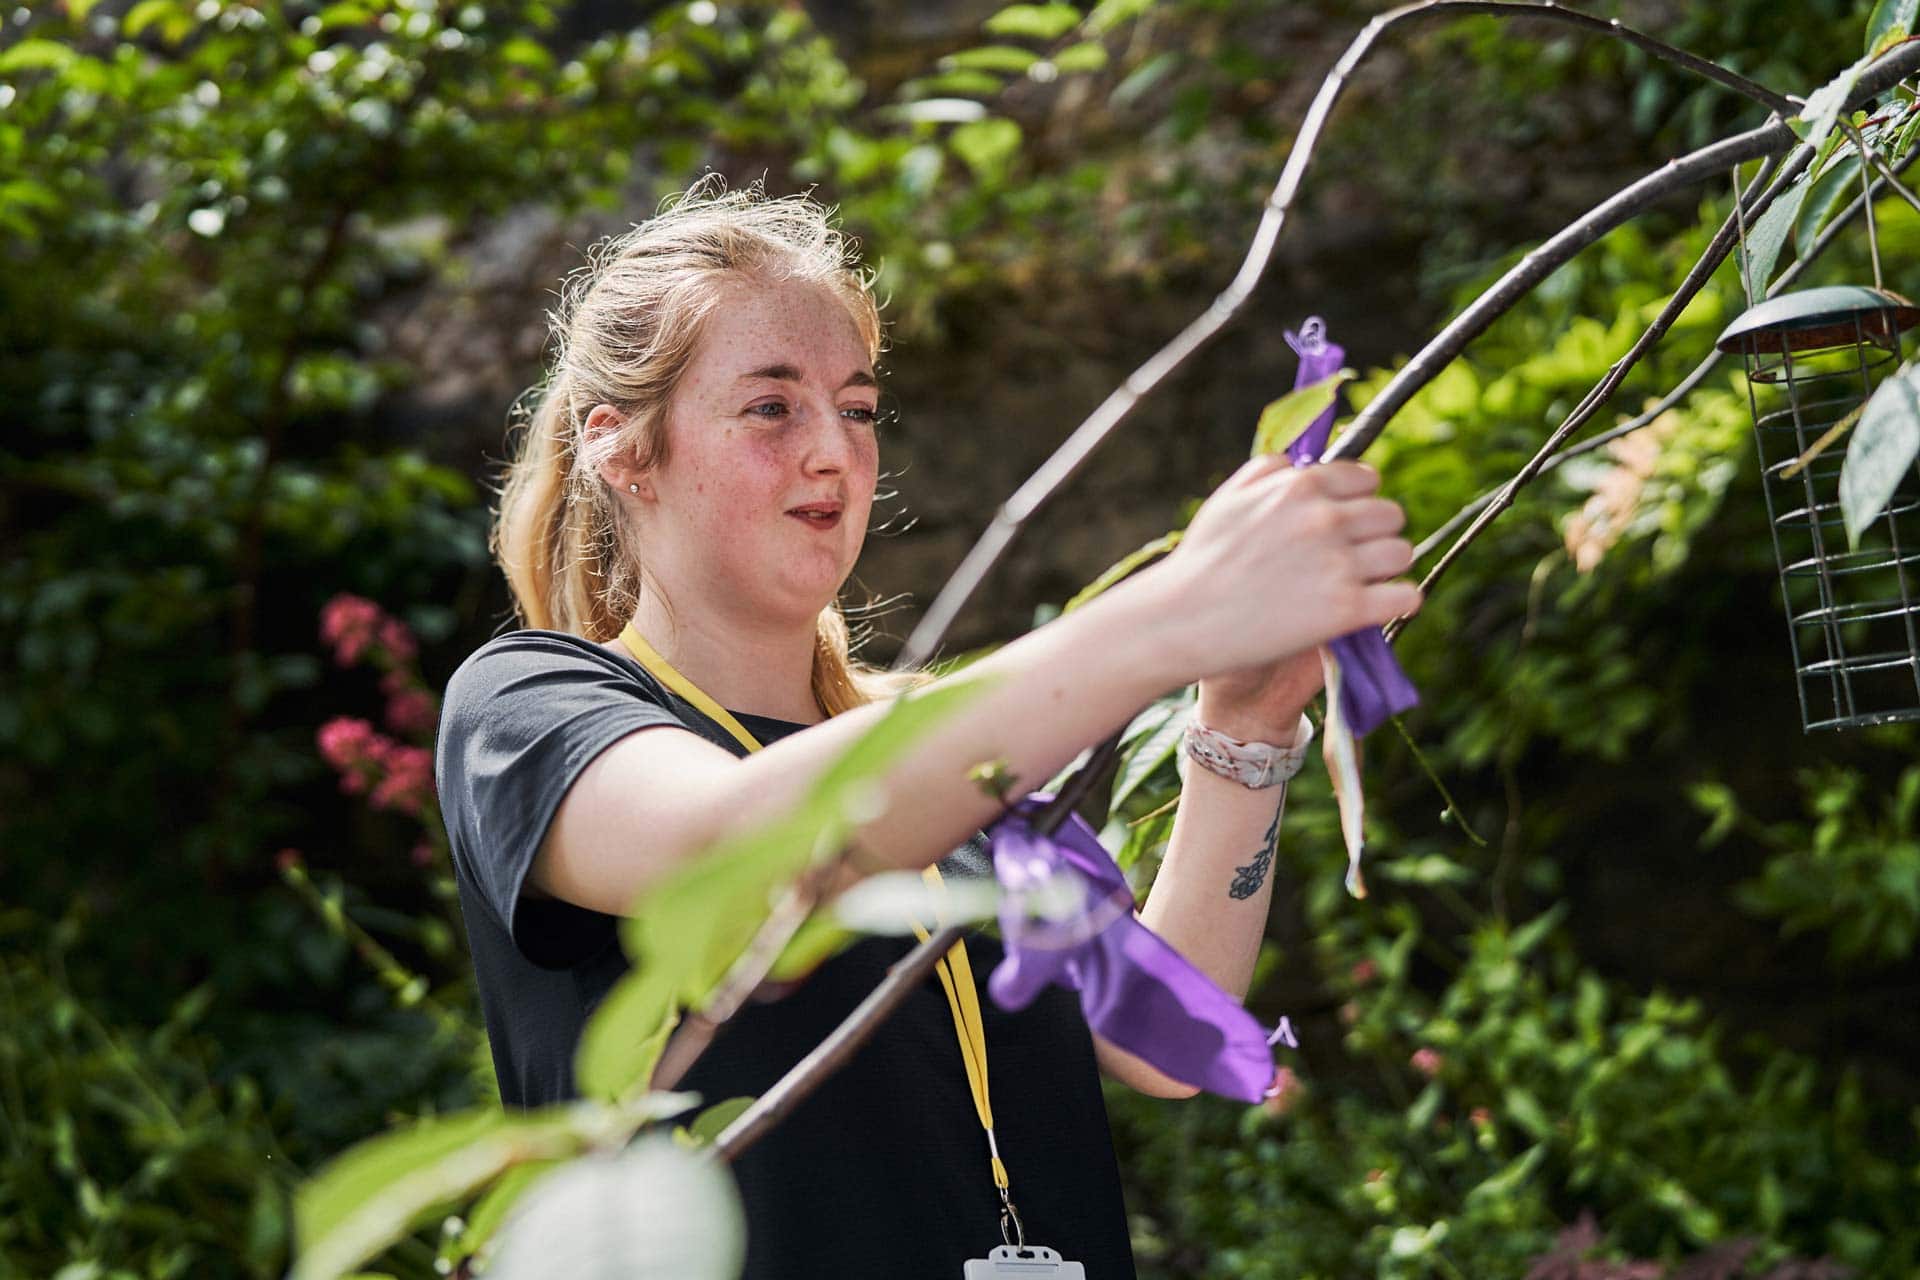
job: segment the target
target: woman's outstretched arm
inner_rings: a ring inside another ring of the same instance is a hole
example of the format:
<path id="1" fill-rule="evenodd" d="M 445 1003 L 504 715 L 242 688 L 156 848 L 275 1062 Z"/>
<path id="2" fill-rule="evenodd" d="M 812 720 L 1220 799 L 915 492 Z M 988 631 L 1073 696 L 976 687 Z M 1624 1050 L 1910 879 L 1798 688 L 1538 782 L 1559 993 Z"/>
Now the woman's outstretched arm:
<path id="1" fill-rule="evenodd" d="M 981 690 L 898 762 L 883 781 L 887 807 L 855 833 L 855 855 L 863 868 L 923 866 L 940 858 L 998 812 L 999 803 L 967 778 L 970 768 L 1000 761 L 1018 788 L 1036 786 L 1169 687 L 1275 662 L 1360 626 L 1377 625 L 1418 607 L 1418 589 L 1391 577 L 1402 570 L 1396 540 L 1378 535 L 1386 502 L 1373 496 L 1379 476 L 1360 463 L 1292 471 L 1284 460 L 1262 458 L 1243 466 L 1200 509 L 1175 553 L 1087 605 L 1005 646 L 947 680 L 980 682 Z M 650 883 L 722 837 L 776 815 L 796 800 L 828 764 L 887 710 L 878 704 L 844 713 L 741 760 L 687 731 L 664 726 L 637 731 L 602 753 L 581 775 L 563 801 L 532 868 L 532 884 L 545 893 L 606 913 L 623 913 Z"/>

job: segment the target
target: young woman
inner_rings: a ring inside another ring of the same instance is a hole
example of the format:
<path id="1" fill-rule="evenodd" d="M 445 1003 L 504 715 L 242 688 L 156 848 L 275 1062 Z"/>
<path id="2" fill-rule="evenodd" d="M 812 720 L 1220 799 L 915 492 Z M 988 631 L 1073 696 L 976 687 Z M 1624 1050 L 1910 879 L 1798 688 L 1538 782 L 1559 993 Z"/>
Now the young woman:
<path id="1" fill-rule="evenodd" d="M 494 543 L 525 626 L 477 650 L 449 682 L 437 774 L 496 1069 L 508 1105 L 539 1105 L 572 1095 L 571 1060 L 585 1019 L 626 967 L 614 921 L 655 881 L 723 836 L 777 814 L 880 715 L 896 680 L 852 661 L 836 598 L 861 550 L 876 483 L 877 309 L 847 244 L 815 203 L 701 186 L 641 227 L 599 246 L 564 294 L 551 377 L 505 481 Z M 1418 608 L 1400 507 L 1376 496 L 1377 475 L 1354 463 L 1300 470 L 1265 458 L 1242 467 L 1199 509 L 1178 551 L 1084 607 L 1002 648 L 953 679 L 982 680 L 982 690 L 891 771 L 886 809 L 858 830 L 852 861 L 863 871 L 938 865 L 948 878 L 992 874 L 979 829 L 998 809 L 966 775 L 979 762 L 1004 761 L 1018 788 L 1035 786 L 1169 688 L 1199 682 L 1195 763 L 1144 921 L 1230 992 L 1244 994 L 1262 936 L 1284 767 L 1319 683 L 1318 644 Z M 1003 1201 L 1010 1195 L 1029 1240 L 1056 1248 L 1098 1280 L 1132 1276 L 1127 1229 L 1096 1069 L 1160 1097 L 1193 1092 L 1091 1035 L 1071 994 L 1054 990 L 1015 1015 L 982 1000 L 994 1161 L 957 1036 L 958 1009 L 929 981 L 840 1073 L 735 1165 L 747 1212 L 749 1277 L 953 1277 L 1000 1242 Z M 910 943 L 870 937 L 826 964 L 785 999 L 746 1007 L 681 1083 L 710 1100 L 763 1092 L 840 1021 Z M 978 935 L 964 944 L 982 987 L 1001 952 Z"/>

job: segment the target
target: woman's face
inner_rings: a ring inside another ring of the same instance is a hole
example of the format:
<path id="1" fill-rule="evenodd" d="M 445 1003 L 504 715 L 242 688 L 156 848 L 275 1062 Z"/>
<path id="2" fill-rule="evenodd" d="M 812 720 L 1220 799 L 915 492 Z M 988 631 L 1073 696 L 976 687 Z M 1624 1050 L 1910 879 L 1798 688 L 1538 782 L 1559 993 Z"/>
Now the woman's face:
<path id="1" fill-rule="evenodd" d="M 836 595 L 861 551 L 877 480 L 876 381 L 867 348 L 846 307 L 823 286 L 797 281 L 771 282 L 742 278 L 728 281 L 668 407 L 666 461 L 646 478 L 651 501 L 644 503 L 643 560 L 681 590 L 713 594 L 732 610 L 811 621 Z"/>

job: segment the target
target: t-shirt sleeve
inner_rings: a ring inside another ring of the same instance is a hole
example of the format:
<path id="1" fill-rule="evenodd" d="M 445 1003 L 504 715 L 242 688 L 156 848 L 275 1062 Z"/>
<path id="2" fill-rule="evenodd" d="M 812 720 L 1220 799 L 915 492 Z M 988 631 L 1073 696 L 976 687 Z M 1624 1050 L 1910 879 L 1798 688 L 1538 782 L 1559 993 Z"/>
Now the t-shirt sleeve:
<path id="1" fill-rule="evenodd" d="M 554 899 L 522 893 L 525 879 L 563 797 L 588 764 L 612 744 L 636 730 L 662 725 L 687 726 L 621 668 L 617 660 L 568 637 L 516 632 L 494 640 L 473 655 L 451 678 L 444 698 L 436 756 L 437 784 L 455 860 L 528 960 L 545 968 L 566 968 L 596 953 L 616 938 L 616 918 Z"/>

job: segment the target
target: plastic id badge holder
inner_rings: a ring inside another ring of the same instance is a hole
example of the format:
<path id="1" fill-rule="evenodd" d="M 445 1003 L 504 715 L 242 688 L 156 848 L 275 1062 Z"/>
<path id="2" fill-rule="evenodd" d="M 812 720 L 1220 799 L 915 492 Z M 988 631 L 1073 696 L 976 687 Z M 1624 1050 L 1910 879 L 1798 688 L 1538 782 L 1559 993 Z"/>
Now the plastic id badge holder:
<path id="1" fill-rule="evenodd" d="M 987 1258 L 969 1260 L 964 1263 L 963 1280 L 1086 1280 L 1084 1268 L 1078 1261 L 1064 1260 L 1058 1252 L 1046 1247 L 1003 1245 L 992 1250 Z"/>

